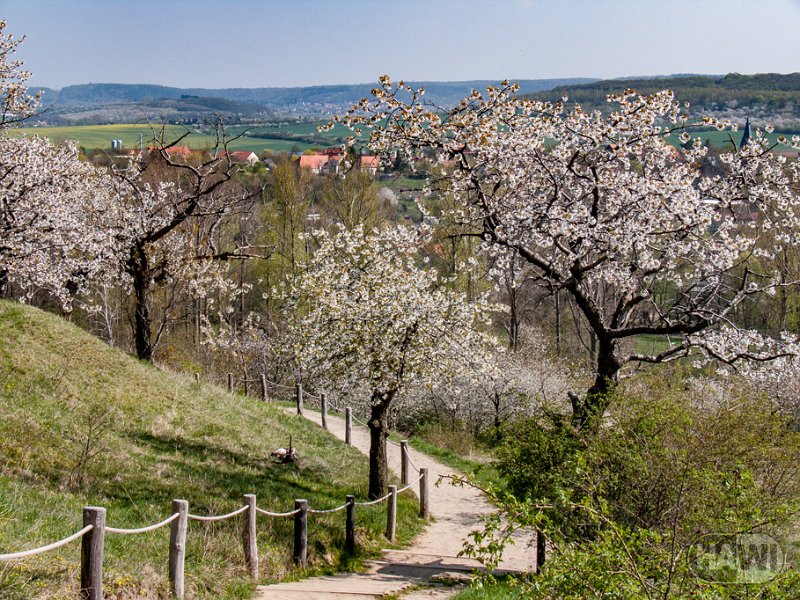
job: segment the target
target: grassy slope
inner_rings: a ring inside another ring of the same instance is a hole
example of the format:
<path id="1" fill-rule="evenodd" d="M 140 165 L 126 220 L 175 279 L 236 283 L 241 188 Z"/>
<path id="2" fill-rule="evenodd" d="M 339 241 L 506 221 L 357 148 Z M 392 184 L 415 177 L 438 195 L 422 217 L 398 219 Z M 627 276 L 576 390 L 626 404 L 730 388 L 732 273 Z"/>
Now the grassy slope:
<path id="1" fill-rule="evenodd" d="M 325 508 L 340 504 L 348 493 L 366 497 L 367 459 L 300 417 L 287 416 L 280 408 L 192 383 L 188 377 L 168 373 L 134 360 L 57 317 L 14 303 L 0 301 L 0 553 L 40 546 L 63 537 L 81 528 L 81 506 L 107 506 L 109 524 L 116 527 L 139 527 L 168 517 L 172 498 L 186 498 L 193 514 L 219 514 L 240 507 L 243 493 L 256 493 L 260 506 L 275 511 L 291 510 L 293 498 L 308 498 L 312 507 Z M 248 597 L 253 587 L 246 579 L 240 547 L 240 520 L 221 523 L 190 522 L 186 572 L 188 597 Z M 166 590 L 168 530 L 140 535 L 106 537 L 105 583 L 111 597 L 157 597 Z M 0 598 L 60 597 L 75 589 L 80 547 L 75 542 L 59 550 L 5 566 L 0 562 Z M 259 546 L 263 579 L 290 577 L 291 519 L 271 519 L 259 517 Z M 312 570 L 321 571 L 342 563 L 344 513 L 309 518 L 309 541 Z M 360 546 L 373 550 L 383 545 L 384 509 L 359 509 Z M 405 540 L 418 529 L 413 497 L 402 495 L 397 533 Z M 270 451 L 287 444 L 290 433 L 303 461 L 299 466 L 274 464 L 269 458 Z M 79 487 L 76 467 L 90 431 L 94 431 L 90 449 L 99 453 L 90 461 L 83 487 Z"/>

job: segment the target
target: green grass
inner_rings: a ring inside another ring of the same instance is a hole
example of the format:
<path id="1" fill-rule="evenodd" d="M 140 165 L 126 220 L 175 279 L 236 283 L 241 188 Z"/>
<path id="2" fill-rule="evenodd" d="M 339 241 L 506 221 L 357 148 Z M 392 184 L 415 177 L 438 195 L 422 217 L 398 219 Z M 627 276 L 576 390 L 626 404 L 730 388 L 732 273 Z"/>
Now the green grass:
<path id="1" fill-rule="evenodd" d="M 473 585 L 467 589 L 460 592 L 454 596 L 453 600 L 517 600 L 524 596 L 519 584 L 515 584 L 512 580 L 503 580 L 501 579 L 493 583 L 483 583 L 479 585 Z"/>
<path id="2" fill-rule="evenodd" d="M 338 145 L 340 138 L 352 135 L 351 131 L 338 124 L 332 131 L 319 133 L 316 128 L 327 121 L 313 122 L 290 122 L 270 123 L 246 127 L 232 126 L 228 131 L 232 137 L 245 131 L 249 134 L 230 142 L 231 150 L 249 150 L 258 153 L 262 151 L 285 152 Z M 57 143 L 72 139 L 86 149 L 110 149 L 111 139 L 121 139 L 125 149 L 138 148 L 140 133 L 145 145 L 152 145 L 153 137 L 161 133 L 161 125 L 135 124 L 41 127 L 29 127 L 10 130 L 11 135 L 36 135 L 47 137 Z M 716 130 L 700 132 L 696 135 L 718 147 L 730 146 L 729 135 L 738 143 L 743 132 L 721 132 Z M 216 141 L 212 136 L 194 131 L 180 143 L 196 149 L 211 149 Z M 392 187 L 416 190 L 421 189 L 424 183 L 423 179 L 401 178 Z M 171 141 L 186 133 L 187 129 L 176 125 L 166 125 L 164 129 L 165 139 Z M 768 138 L 774 143 L 779 134 L 769 134 Z M 676 134 L 672 141 L 677 145 L 679 141 Z M 779 146 L 778 150 L 788 150 L 787 146 Z M 250 137 L 256 135 L 264 137 Z"/>
<path id="3" fill-rule="evenodd" d="M 729 151 L 733 149 L 731 139 L 738 146 L 741 141 L 743 133 L 742 129 L 736 132 L 728 131 L 716 131 L 718 130 L 691 132 L 693 137 L 699 137 L 705 142 L 709 142 L 713 146 L 721 149 L 724 151 Z M 777 144 L 777 138 L 782 135 L 790 140 L 793 134 L 789 133 L 784 134 L 776 133 L 766 134 L 768 140 L 773 144 Z M 680 144 L 679 134 L 677 133 L 670 136 L 670 142 L 677 146 Z M 787 151 L 792 150 L 788 146 L 778 145 L 777 151 Z"/>
<path id="4" fill-rule="evenodd" d="M 275 511 L 291 510 L 294 498 L 307 498 L 311 507 L 326 508 L 341 504 L 347 494 L 367 497 L 367 458 L 301 417 L 288 416 L 281 407 L 230 394 L 210 385 L 197 386 L 189 377 L 173 374 L 134 360 L 57 317 L 19 304 L 0 300 L 0 554 L 35 547 L 63 538 L 81 528 L 81 506 L 106 506 L 109 526 L 140 527 L 168 517 L 172 498 L 186 498 L 193 514 L 219 514 L 239 507 L 243 493 L 256 493 L 260 507 Z M 253 589 L 244 570 L 240 538 L 240 519 L 218 523 L 190 522 L 186 566 L 187 597 L 199 598 L 249 598 Z M 266 581 L 359 566 L 344 554 L 344 513 L 329 515 L 311 515 L 309 521 L 309 569 L 303 574 L 291 568 L 292 520 L 258 517 L 258 538 L 262 579 Z M 104 565 L 107 598 L 156 597 L 165 593 L 169 532 L 165 529 L 136 536 L 107 535 Z M 75 591 L 79 566 L 79 547 L 78 543 L 0 568 L 0 598 L 64 597 Z M 383 548 L 384 507 L 358 509 L 359 558 Z M 398 507 L 398 544 L 406 543 L 420 528 L 415 497 L 403 494 Z M 280 465 L 269 460 L 270 451 L 288 444 L 289 434 L 302 459 L 299 465 Z M 98 454 L 85 465 L 84 482 L 79 485 L 80 449 L 92 433 L 89 449 Z"/>
<path id="5" fill-rule="evenodd" d="M 466 475 L 473 475 L 476 482 L 484 488 L 489 484 L 498 485 L 502 479 L 499 473 L 487 455 L 476 448 L 472 436 L 465 432 L 451 432 L 440 426 L 422 428 L 419 434 L 409 437 L 410 446 L 435 458 L 442 463 Z M 456 444 L 451 443 L 457 440 L 461 442 Z"/>
<path id="6" fill-rule="evenodd" d="M 57 143 L 67 140 L 73 140 L 86 149 L 110 149 L 112 139 L 122 139 L 124 149 L 134 149 L 139 147 L 139 135 L 141 134 L 145 146 L 152 145 L 152 140 L 161 133 L 161 127 L 157 125 L 151 126 L 147 124 L 117 124 L 107 125 L 44 127 L 32 127 L 9 130 L 11 135 L 35 135 L 46 137 Z M 259 153 L 266 148 L 275 152 L 287 152 L 294 149 L 305 150 L 315 145 L 306 142 L 281 139 L 241 137 L 229 143 L 230 150 L 249 150 Z M 180 143 L 195 149 L 209 149 L 214 146 L 215 138 L 205 134 L 192 132 Z M 164 126 L 164 140 L 173 141 L 186 133 L 187 129 L 176 125 Z M 231 128 L 229 133 L 236 136 L 243 128 Z"/>
<path id="7" fill-rule="evenodd" d="M 667 336 L 647 334 L 643 334 L 631 338 L 626 342 L 627 346 L 631 348 L 633 352 L 640 354 L 654 355 L 668 349 L 671 345 Z"/>
<path id="8" fill-rule="evenodd" d="M 394 189 L 401 191 L 420 191 L 426 186 L 426 179 L 422 177 L 414 177 L 403 176 L 396 178 L 388 179 L 387 184 Z"/>

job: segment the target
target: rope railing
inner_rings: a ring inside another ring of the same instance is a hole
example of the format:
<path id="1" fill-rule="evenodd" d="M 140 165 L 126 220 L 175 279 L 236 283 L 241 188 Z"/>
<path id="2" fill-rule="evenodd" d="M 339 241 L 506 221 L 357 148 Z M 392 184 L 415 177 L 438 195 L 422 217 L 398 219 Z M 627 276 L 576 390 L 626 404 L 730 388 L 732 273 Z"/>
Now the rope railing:
<path id="1" fill-rule="evenodd" d="M 424 475 L 420 474 L 417 479 L 411 482 L 404 487 L 396 491 L 398 492 L 395 493 L 399 494 L 409 489 L 414 485 L 421 481 Z"/>
<path id="2" fill-rule="evenodd" d="M 327 509 L 308 509 L 308 512 L 312 514 L 328 514 L 337 512 L 346 508 L 350 504 L 346 502 L 339 506 L 333 508 Z"/>
<path id="3" fill-rule="evenodd" d="M 290 386 L 283 384 L 266 380 L 266 383 L 274 387 L 285 389 L 290 391 L 294 391 L 294 386 Z M 258 382 L 260 383 L 260 379 Z"/>
<path id="4" fill-rule="evenodd" d="M 79 538 L 83 538 L 81 552 L 81 588 L 84 598 L 91 600 L 102 600 L 102 570 L 105 533 L 126 535 L 143 534 L 170 525 L 169 575 L 173 597 L 182 600 L 184 596 L 184 566 L 186 547 L 186 538 L 189 521 L 213 522 L 226 520 L 245 513 L 242 539 L 246 564 L 253 578 L 258 580 L 258 550 L 256 546 L 256 515 L 260 514 L 270 517 L 293 517 L 295 530 L 293 556 L 296 563 L 303 567 L 307 566 L 307 514 L 331 514 L 347 509 L 347 515 L 345 527 L 346 551 L 353 553 L 355 549 L 355 510 L 357 506 L 366 507 L 388 501 L 386 537 L 394 542 L 396 523 L 396 503 L 397 495 L 411 488 L 413 484 L 420 482 L 420 515 L 427 518 L 427 471 L 416 480 L 398 491 L 396 485 L 389 486 L 389 493 L 375 500 L 356 502 L 354 496 L 348 496 L 345 504 L 325 509 L 310 509 L 307 500 L 295 500 L 295 510 L 284 512 L 274 512 L 259 508 L 256 504 L 256 496 L 250 493 L 244 496 L 244 505 L 229 513 L 218 515 L 197 515 L 189 513 L 187 500 L 173 500 L 173 513 L 165 519 L 154 524 L 136 528 L 122 528 L 106 526 L 106 509 L 101 507 L 84 507 L 83 512 L 84 528 L 61 540 L 38 548 L 12 553 L 0 554 L 0 561 L 12 561 L 26 558 L 59 548 Z"/>
<path id="5" fill-rule="evenodd" d="M 57 549 L 81 537 L 92 530 L 95 527 L 92 525 L 88 525 L 79 531 L 63 539 L 41 547 L 14 553 L 0 554 L 0 561 L 11 561 L 29 557 Z"/>
<path id="6" fill-rule="evenodd" d="M 256 545 L 256 514 L 275 518 L 294 517 L 295 532 L 293 558 L 296 563 L 303 567 L 307 566 L 307 514 L 331 514 L 347 509 L 345 544 L 346 551 L 352 553 L 355 548 L 355 507 L 368 507 L 388 501 L 386 537 L 393 542 L 395 537 L 397 496 L 419 483 L 420 518 L 429 518 L 428 485 L 428 468 L 419 468 L 412 463 L 406 446 L 389 440 L 393 444 L 401 446 L 403 456 L 420 475 L 414 481 L 408 482 L 405 467 L 401 483 L 405 486 L 399 489 L 391 484 L 388 493 L 377 499 L 358 502 L 349 494 L 344 504 L 326 509 L 309 508 L 307 500 L 295 500 L 295 510 L 283 512 L 268 511 L 257 506 L 255 494 L 244 495 L 245 505 L 223 515 L 197 515 L 189 513 L 187 500 L 173 500 L 173 513 L 161 522 L 137 528 L 124 528 L 110 527 L 105 525 L 106 509 L 102 507 L 84 507 L 83 512 L 84 527 L 66 538 L 38 548 L 12 553 L 0 554 L 0 561 L 14 561 L 54 550 L 82 537 L 81 562 L 81 588 L 83 597 L 92 600 L 102 600 L 102 568 L 105 533 L 128 535 L 148 533 L 170 525 L 169 576 L 173 596 L 179 600 L 184 598 L 184 568 L 186 537 L 189 521 L 212 522 L 223 521 L 245 513 L 242 539 L 246 564 L 252 577 L 258 580 L 258 551 Z M 320 400 L 323 425 L 328 407 L 346 414 L 346 442 L 350 445 L 352 420 L 368 428 L 368 424 L 352 415 L 352 409 L 330 401 L 324 392 L 318 395 L 305 392 L 305 397 Z M 266 389 L 268 385 L 294 391 L 297 399 L 298 411 L 301 415 L 304 392 L 301 385 L 289 386 L 270 381 L 263 374 L 259 380 L 239 379 L 245 383 L 262 382 L 262 399 L 268 400 Z M 233 375 L 228 373 L 228 388 L 232 390 Z M 200 384 L 200 374 L 195 372 L 195 381 Z"/>
<path id="7" fill-rule="evenodd" d="M 419 473 L 420 472 L 420 468 L 416 466 L 411 457 L 409 453 L 408 458 L 409 464 L 411 467 L 412 468 Z"/>
<path id="8" fill-rule="evenodd" d="M 180 517 L 180 513 L 175 513 L 163 521 L 162 521 L 153 525 L 132 529 L 125 529 L 106 526 L 104 531 L 110 533 L 127 535 L 145 533 L 156 530 L 174 521 Z"/>
<path id="9" fill-rule="evenodd" d="M 369 424 L 354 415 L 351 407 L 342 407 L 337 403 L 328 398 L 326 392 L 318 395 L 310 394 L 304 390 L 300 383 L 296 383 L 294 387 L 284 386 L 288 389 L 294 389 L 298 414 L 303 415 L 304 400 L 310 398 L 319 399 L 322 425 L 324 429 L 328 429 L 327 422 L 327 413 L 332 409 L 345 414 L 345 443 L 352 446 L 352 423 L 354 422 L 369 429 Z M 402 444 L 408 442 L 398 443 L 389 439 L 388 443 L 401 448 L 401 456 L 403 471 L 402 483 L 406 485 L 408 478 L 408 470 L 412 469 L 418 473 L 422 472 L 421 468 L 415 464 L 406 446 L 405 449 Z"/>
<path id="10" fill-rule="evenodd" d="M 257 513 L 262 514 L 266 516 L 279 518 L 282 517 L 288 517 L 296 515 L 300 513 L 300 509 L 296 509 L 292 511 L 284 512 L 271 512 L 260 508 L 256 508 Z"/>
<path id="11" fill-rule="evenodd" d="M 363 421 L 357 417 L 355 416 L 353 416 L 353 420 L 364 427 L 370 428 L 367 422 Z"/>
<path id="12" fill-rule="evenodd" d="M 386 500 L 390 497 L 392 493 L 390 492 L 384 496 L 370 501 L 356 502 L 356 506 L 369 506 L 384 502 Z"/>
<path id="13" fill-rule="evenodd" d="M 250 506 L 246 505 L 238 509 L 226 514 L 215 516 L 203 516 L 199 515 L 187 514 L 188 519 L 193 520 L 207 522 L 213 522 L 225 520 L 232 517 L 242 513 L 248 510 Z"/>
<path id="14" fill-rule="evenodd" d="M 330 399 L 326 393 L 314 394 L 304 390 L 302 383 L 296 382 L 294 386 L 289 386 L 270 381 L 262 374 L 261 378 L 262 390 L 266 400 L 266 384 L 294 391 L 298 414 L 303 415 L 304 401 L 308 399 L 319 399 L 322 425 L 324 429 L 328 429 L 327 422 L 327 414 L 330 409 L 345 413 L 345 443 L 352 446 L 352 423 L 354 422 L 369 429 L 369 424 L 354 415 L 351 407 L 343 407 L 336 402 Z M 405 486 L 401 491 L 406 491 L 412 484 L 422 480 L 422 473 L 425 469 L 420 467 L 414 463 L 405 440 L 399 444 L 392 440 L 388 440 L 389 443 L 401 448 L 401 484 Z M 327 512 L 336 512 L 344 509 L 346 505 L 332 509 L 321 510 L 315 509 L 307 509 L 313 514 L 321 514 Z M 414 482 L 409 483 L 409 475 L 411 470 L 421 474 Z M 366 506 L 379 503 L 387 498 L 359 503 L 357 505 Z M 233 375 L 229 372 L 229 383 Z"/>

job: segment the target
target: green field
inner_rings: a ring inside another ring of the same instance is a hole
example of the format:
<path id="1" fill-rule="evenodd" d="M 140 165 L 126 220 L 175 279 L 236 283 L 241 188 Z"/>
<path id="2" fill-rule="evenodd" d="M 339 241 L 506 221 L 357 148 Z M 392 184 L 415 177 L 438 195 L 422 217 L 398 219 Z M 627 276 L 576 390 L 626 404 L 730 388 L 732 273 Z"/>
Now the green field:
<path id="1" fill-rule="evenodd" d="M 152 126 L 144 124 L 117 124 L 107 125 L 44 127 L 34 127 L 15 129 L 11 133 L 47 137 L 56 143 L 71 139 L 86 149 L 111 148 L 111 139 L 121 139 L 125 149 L 139 148 L 140 133 L 144 145 L 149 146 L 162 132 L 161 126 Z M 232 150 L 249 150 L 259 153 L 264 150 L 271 150 L 275 152 L 302 151 L 319 145 L 300 140 L 254 137 L 244 136 L 236 139 L 229 144 Z M 181 144 L 197 149 L 211 149 L 216 141 L 213 136 L 175 125 L 163 126 L 163 136 L 166 141 L 172 141 L 189 132 Z M 253 131 L 264 132 L 273 131 L 301 135 L 309 135 L 316 134 L 315 124 L 293 124 L 292 128 L 281 129 L 277 127 L 253 127 Z M 243 132 L 243 127 L 230 128 L 230 135 L 235 136 Z"/>
<path id="2" fill-rule="evenodd" d="M 326 121 L 313 122 L 279 122 L 249 126 L 233 126 L 227 131 L 231 137 L 240 136 L 229 144 L 232 150 L 248 150 L 259 153 L 265 150 L 276 152 L 302 151 L 340 144 L 344 137 L 352 133 L 341 125 L 328 132 L 319 133 L 316 128 Z M 140 133 L 145 146 L 152 145 L 153 139 L 162 135 L 162 126 L 142 124 L 117 124 L 109 125 L 42 127 L 33 127 L 11 130 L 11 134 L 40 135 L 58 143 L 67 140 L 74 140 L 85 149 L 110 148 L 112 139 L 121 139 L 125 149 L 138 148 Z M 163 127 L 163 138 L 170 142 L 189 132 L 181 144 L 197 149 L 212 149 L 216 139 L 208 134 L 176 125 L 167 125 Z M 741 140 L 742 132 L 714 131 L 699 132 L 695 134 L 715 146 L 724 148 L 730 145 L 730 137 L 737 143 Z M 768 138 L 774 143 L 778 140 L 778 134 L 769 134 Z M 672 142 L 679 145 L 677 134 Z M 778 150 L 789 150 L 784 146 L 779 146 Z"/>
<path id="3" fill-rule="evenodd" d="M 743 133 L 741 129 L 735 132 L 729 131 L 716 131 L 718 130 L 706 131 L 692 132 L 693 137 L 699 137 L 705 141 L 709 141 L 712 146 L 725 150 L 731 150 L 731 139 L 738 145 L 741 141 Z M 790 140 L 793 134 L 789 133 L 783 134 L 773 133 L 766 135 L 771 144 L 777 144 L 777 139 L 782 135 Z M 679 138 L 677 133 L 670 142 L 679 146 Z M 786 146 L 780 145 L 776 148 L 780 151 L 791 150 Z"/>

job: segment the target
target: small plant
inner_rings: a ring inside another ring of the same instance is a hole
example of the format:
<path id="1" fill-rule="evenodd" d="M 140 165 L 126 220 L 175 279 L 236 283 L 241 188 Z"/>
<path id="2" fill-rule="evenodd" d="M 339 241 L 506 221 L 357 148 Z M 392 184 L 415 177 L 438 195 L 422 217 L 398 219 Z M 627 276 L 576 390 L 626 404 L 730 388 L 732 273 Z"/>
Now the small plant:
<path id="1" fill-rule="evenodd" d="M 73 398 L 67 401 L 71 412 L 78 415 L 63 433 L 63 437 L 70 445 L 68 456 L 72 457 L 73 465 L 69 472 L 66 482 L 67 488 L 71 490 L 84 491 L 89 481 L 89 471 L 95 459 L 108 450 L 108 442 L 113 424 L 121 418 L 121 412 L 115 407 L 96 400 L 85 403 Z"/>

